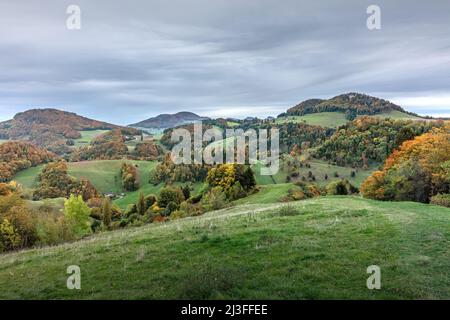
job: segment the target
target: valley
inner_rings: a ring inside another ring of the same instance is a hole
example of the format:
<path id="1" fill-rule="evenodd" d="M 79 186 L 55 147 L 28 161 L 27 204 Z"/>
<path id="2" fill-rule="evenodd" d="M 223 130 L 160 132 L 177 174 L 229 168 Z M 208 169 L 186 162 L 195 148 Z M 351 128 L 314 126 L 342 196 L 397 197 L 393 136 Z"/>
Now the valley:
<path id="1" fill-rule="evenodd" d="M 450 205 L 450 123 L 440 119 L 421 118 L 385 100 L 361 94 L 348 93 L 327 100 L 311 99 L 289 109 L 275 118 L 213 119 L 186 112 L 150 118 L 129 127 L 119 126 L 52 109 L 26 112 L 0 124 L 0 134 L 6 138 L 0 141 L 0 286 L 9 289 L 0 293 L 0 298 L 53 299 L 364 299 L 444 299 L 450 297 L 449 269 Z M 280 145 L 279 171 L 273 175 L 262 175 L 263 162 L 238 164 L 173 164 L 169 154 L 176 142 L 170 140 L 173 129 L 182 128 L 193 133 L 194 123 L 200 119 L 204 130 L 211 128 L 219 129 L 223 138 L 210 146 L 229 142 L 223 133 L 227 129 L 255 130 L 273 128 L 279 129 Z M 66 267 L 70 265 L 79 265 L 83 275 L 82 291 L 70 291 L 65 288 Z M 383 275 L 383 291 L 369 291 L 365 286 L 368 265 L 379 265 Z M 51 127 L 52 121 L 65 122 L 64 126 Z"/>

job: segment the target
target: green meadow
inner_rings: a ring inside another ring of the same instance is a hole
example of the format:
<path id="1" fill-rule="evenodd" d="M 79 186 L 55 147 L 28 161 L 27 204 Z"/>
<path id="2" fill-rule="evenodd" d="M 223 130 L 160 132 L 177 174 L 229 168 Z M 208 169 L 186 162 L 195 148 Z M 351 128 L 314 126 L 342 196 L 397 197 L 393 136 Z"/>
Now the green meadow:
<path id="1" fill-rule="evenodd" d="M 450 299 L 450 209 L 409 202 L 397 203 L 366 200 L 358 197 L 323 197 L 286 204 L 274 203 L 260 203 L 240 205 L 194 217 L 97 234 L 80 241 L 57 246 L 4 254 L 0 260 L 0 299 Z M 76 265 L 81 268 L 81 290 L 70 290 L 66 288 L 67 266 Z M 366 286 L 367 266 L 378 265 L 381 271 L 381 290 L 369 290 Z"/>

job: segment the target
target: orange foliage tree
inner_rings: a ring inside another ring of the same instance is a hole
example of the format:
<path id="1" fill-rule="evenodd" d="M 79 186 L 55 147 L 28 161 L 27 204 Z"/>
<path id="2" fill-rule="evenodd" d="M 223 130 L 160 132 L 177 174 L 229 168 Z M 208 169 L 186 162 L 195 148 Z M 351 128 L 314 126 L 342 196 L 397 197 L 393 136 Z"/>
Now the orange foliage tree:
<path id="1" fill-rule="evenodd" d="M 450 159 L 450 124 L 441 128 L 435 129 L 431 132 L 419 136 L 412 140 L 405 141 L 398 150 L 396 150 L 388 157 L 382 170 L 375 172 L 365 180 L 361 188 L 361 192 L 365 197 L 380 200 L 393 200 L 398 201 L 407 200 L 423 202 L 429 202 L 430 198 L 439 193 L 449 193 L 450 189 L 450 179 L 445 165 Z"/>

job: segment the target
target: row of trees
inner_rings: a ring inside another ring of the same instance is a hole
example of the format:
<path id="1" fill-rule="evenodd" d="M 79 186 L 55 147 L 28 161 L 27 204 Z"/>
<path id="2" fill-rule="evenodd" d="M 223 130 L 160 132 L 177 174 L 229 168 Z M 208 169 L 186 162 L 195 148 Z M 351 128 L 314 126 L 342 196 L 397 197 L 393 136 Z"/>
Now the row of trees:
<path id="1" fill-rule="evenodd" d="M 21 170 L 27 169 L 27 168 L 51 161 L 55 158 L 55 155 L 45 150 L 36 147 L 28 142 L 18 141 L 8 142 L 0 144 L 0 182 L 6 182 L 12 179 L 15 174 Z"/>
<path id="2" fill-rule="evenodd" d="M 98 193 L 94 186 L 87 180 L 78 180 L 68 174 L 68 167 L 66 161 L 56 161 L 58 162 L 51 163 L 45 166 L 38 177 L 38 187 L 34 190 L 33 199 L 36 200 L 62 197 L 67 198 L 72 194 L 79 195 L 85 200 L 92 198 L 97 197 Z"/>

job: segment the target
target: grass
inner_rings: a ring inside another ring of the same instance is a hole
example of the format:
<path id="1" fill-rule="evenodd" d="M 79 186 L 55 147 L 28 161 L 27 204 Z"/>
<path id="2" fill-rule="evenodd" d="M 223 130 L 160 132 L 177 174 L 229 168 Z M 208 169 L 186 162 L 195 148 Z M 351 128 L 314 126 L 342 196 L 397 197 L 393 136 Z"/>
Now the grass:
<path id="1" fill-rule="evenodd" d="M 202 216 L 104 233 L 71 244 L 2 255 L 0 261 L 0 299 L 273 299 L 450 299 L 450 209 L 414 203 L 377 202 L 355 197 L 326 197 L 291 203 L 289 210 L 280 208 L 280 204 L 264 204 L 245 205 L 208 213 Z M 367 274 L 366 270 L 371 264 L 381 267 L 381 290 L 368 290 L 366 286 Z M 81 267 L 81 290 L 66 289 L 67 269 L 71 264 Z"/>
<path id="2" fill-rule="evenodd" d="M 21 184 L 24 188 L 28 189 L 35 188 L 37 185 L 37 180 L 38 176 L 41 172 L 45 165 L 40 165 L 38 166 L 29 168 L 21 171 L 16 174 L 13 179 L 14 180 Z"/>
<path id="3" fill-rule="evenodd" d="M 146 194 L 153 193 L 157 194 L 162 185 L 154 186 L 148 183 L 151 171 L 156 167 L 157 161 L 133 161 L 125 160 L 138 166 L 137 169 L 140 182 L 140 189 L 133 192 L 124 192 L 121 182 L 120 172 L 120 168 L 124 160 L 97 160 L 95 161 L 89 161 L 68 163 L 68 173 L 72 176 L 78 179 L 88 179 L 100 193 L 125 193 L 124 199 L 118 199 L 114 202 L 124 210 L 128 204 L 135 202 L 140 192 Z M 26 189 L 36 188 L 37 178 L 45 165 L 29 168 L 18 173 L 14 178 L 18 182 Z"/>
<path id="4" fill-rule="evenodd" d="M 307 161 L 311 166 L 311 168 L 303 167 L 298 170 L 299 174 L 299 178 L 292 178 L 292 182 L 300 180 L 302 176 L 308 177 L 308 173 L 310 170 L 316 179 L 315 183 L 319 185 L 324 186 L 333 181 L 342 179 L 343 178 L 347 179 L 355 186 L 359 187 L 366 178 L 377 168 L 376 164 L 372 165 L 369 169 L 365 170 L 361 169 L 362 168 L 355 169 L 333 165 L 321 160 L 312 159 Z M 252 166 L 255 173 L 256 180 L 258 185 L 281 184 L 285 184 L 288 173 L 287 167 L 283 166 L 283 161 L 280 160 L 280 167 L 278 173 L 273 176 L 260 175 L 260 169 L 262 165 L 258 163 Z M 350 176 L 352 171 L 355 171 L 355 177 Z M 335 177 L 336 172 L 338 173 L 339 177 Z M 326 174 L 329 179 L 324 179 Z"/>
<path id="5" fill-rule="evenodd" d="M 389 118 L 397 120 L 422 120 L 424 119 L 413 115 L 412 115 L 395 110 L 393 111 L 376 115 L 371 116 L 374 117 L 385 118 Z"/>
<path id="6" fill-rule="evenodd" d="M 316 125 L 324 127 L 329 127 L 334 128 L 343 125 L 349 121 L 345 118 L 345 113 L 341 112 L 323 112 L 317 113 L 307 114 L 303 116 L 291 116 L 281 117 L 276 119 L 276 123 L 286 123 L 290 122 L 297 123 L 303 122 L 310 125 Z"/>
<path id="7" fill-rule="evenodd" d="M 9 140 L 4 139 L 0 139 L 0 144 L 2 144 L 9 141 Z"/>
<path id="8" fill-rule="evenodd" d="M 345 113 L 341 112 L 323 112 L 319 113 L 315 113 L 309 114 L 302 116 L 291 116 L 281 117 L 276 119 L 276 123 L 285 123 L 289 122 L 298 123 L 303 122 L 310 125 L 316 125 L 324 127 L 328 127 L 333 128 L 346 124 L 348 121 L 345 116 Z M 397 120 L 422 120 L 422 118 L 398 111 L 394 110 L 394 111 L 378 114 L 370 117 L 391 118 Z"/>
<path id="9" fill-rule="evenodd" d="M 74 140 L 75 144 L 74 147 L 78 147 L 85 146 L 89 145 L 90 142 L 97 137 L 111 130 L 85 130 L 83 131 L 79 131 L 81 135 L 81 138 L 75 139 Z"/>
<path id="10" fill-rule="evenodd" d="M 99 192 L 106 193 L 112 192 L 119 193 L 123 191 L 120 173 L 121 164 L 125 161 L 123 160 L 98 160 L 94 161 L 88 161 L 69 163 L 69 168 L 68 173 L 73 176 L 79 179 L 88 179 L 95 187 Z M 147 183 L 149 181 L 150 173 L 156 166 L 158 162 L 152 161 L 131 161 L 125 160 L 136 165 L 141 186 Z"/>
<path id="11" fill-rule="evenodd" d="M 288 195 L 288 191 L 295 185 L 291 183 L 284 183 L 282 184 L 272 184 L 259 186 L 260 190 L 257 192 L 247 197 L 234 201 L 234 204 L 265 204 L 277 202 L 281 200 L 284 196 Z"/>

